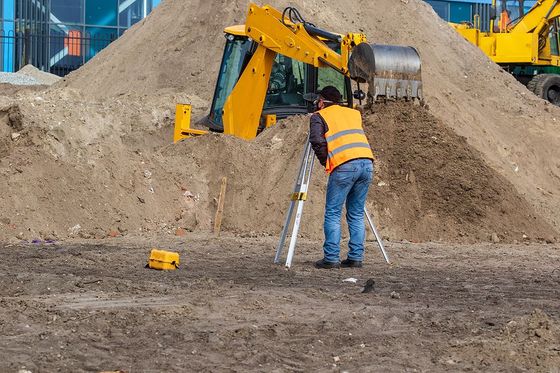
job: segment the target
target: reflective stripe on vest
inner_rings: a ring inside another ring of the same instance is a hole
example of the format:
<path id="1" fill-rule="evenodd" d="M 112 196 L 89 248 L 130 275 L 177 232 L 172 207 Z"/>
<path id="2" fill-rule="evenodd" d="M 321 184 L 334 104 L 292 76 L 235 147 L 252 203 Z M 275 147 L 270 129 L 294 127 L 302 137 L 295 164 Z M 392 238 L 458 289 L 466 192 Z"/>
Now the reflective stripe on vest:
<path id="1" fill-rule="evenodd" d="M 364 131 L 361 129 L 351 129 L 349 130 L 344 130 L 337 133 L 333 135 L 329 136 L 326 137 L 326 141 L 329 142 L 331 142 L 343 136 L 351 134 L 360 134 L 365 135 Z"/>
<path id="2" fill-rule="evenodd" d="M 328 128 L 325 138 L 327 142 L 328 155 L 326 167 L 328 174 L 338 166 L 346 162 L 354 159 L 363 158 L 373 159 L 373 154 L 366 136 L 362 127 L 361 113 L 356 110 L 336 105 L 333 105 L 318 112 L 326 123 Z"/>

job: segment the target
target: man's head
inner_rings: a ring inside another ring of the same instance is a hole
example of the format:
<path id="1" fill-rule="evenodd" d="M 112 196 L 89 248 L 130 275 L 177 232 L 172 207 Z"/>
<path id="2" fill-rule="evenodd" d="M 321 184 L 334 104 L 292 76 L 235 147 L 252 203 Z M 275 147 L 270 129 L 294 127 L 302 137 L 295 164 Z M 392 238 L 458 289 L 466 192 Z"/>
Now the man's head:
<path id="1" fill-rule="evenodd" d="M 340 92 L 336 87 L 332 86 L 327 86 L 316 93 L 308 93 L 303 96 L 306 101 L 312 102 L 316 105 L 319 110 L 332 105 L 339 104 L 342 102 L 342 96 Z"/>
<path id="2" fill-rule="evenodd" d="M 318 92 L 319 97 L 328 102 L 337 104 L 341 102 L 342 100 L 342 96 L 338 89 L 336 87 L 332 86 L 327 86 Z"/>

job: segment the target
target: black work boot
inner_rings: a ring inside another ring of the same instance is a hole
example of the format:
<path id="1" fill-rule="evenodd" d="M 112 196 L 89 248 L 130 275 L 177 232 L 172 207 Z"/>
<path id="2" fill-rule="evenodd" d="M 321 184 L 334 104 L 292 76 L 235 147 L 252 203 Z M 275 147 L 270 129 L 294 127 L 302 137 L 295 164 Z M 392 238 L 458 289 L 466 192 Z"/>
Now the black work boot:
<path id="1" fill-rule="evenodd" d="M 336 262 L 330 262 L 326 261 L 323 259 L 320 260 L 315 262 L 314 266 L 319 269 L 327 269 L 340 268 L 340 263 Z"/>
<path id="2" fill-rule="evenodd" d="M 363 264 L 362 265 L 362 261 L 357 261 L 349 259 L 344 259 L 340 264 L 341 267 L 344 268 L 361 268 Z"/>

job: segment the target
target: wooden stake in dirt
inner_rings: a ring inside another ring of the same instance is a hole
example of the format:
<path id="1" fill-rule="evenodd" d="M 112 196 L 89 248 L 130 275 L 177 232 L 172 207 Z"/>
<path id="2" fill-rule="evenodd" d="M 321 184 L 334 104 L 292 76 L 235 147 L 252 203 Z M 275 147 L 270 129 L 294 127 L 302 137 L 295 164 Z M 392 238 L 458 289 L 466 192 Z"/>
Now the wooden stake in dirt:
<path id="1" fill-rule="evenodd" d="M 218 201 L 218 206 L 215 217 L 214 228 L 214 234 L 219 235 L 220 235 L 220 231 L 221 227 L 223 213 L 225 200 L 225 196 L 227 183 L 227 177 L 223 177 L 222 180 L 220 193 Z"/>

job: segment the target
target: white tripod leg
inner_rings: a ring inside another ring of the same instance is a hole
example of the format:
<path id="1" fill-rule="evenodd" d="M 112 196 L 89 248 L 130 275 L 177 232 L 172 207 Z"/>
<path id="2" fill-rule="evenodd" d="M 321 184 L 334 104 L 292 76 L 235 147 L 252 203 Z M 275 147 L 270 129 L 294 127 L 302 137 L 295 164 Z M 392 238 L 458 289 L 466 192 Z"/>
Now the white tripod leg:
<path id="1" fill-rule="evenodd" d="M 294 186 L 294 191 L 291 198 L 292 199 L 290 205 L 281 234 L 279 244 L 276 253 L 274 262 L 278 264 L 280 260 L 287 236 L 288 229 L 289 229 L 296 204 L 297 202 L 297 207 L 292 232 L 286 264 L 286 267 L 290 268 L 293 258 L 303 211 L 303 205 L 306 199 L 314 163 L 314 157 L 311 145 L 308 137 L 306 144 L 299 171 L 297 180 Z"/>
<path id="2" fill-rule="evenodd" d="M 375 226 L 372 218 L 367 209 L 367 208 L 364 207 L 364 211 L 368 222 L 370 227 L 374 234 L 379 245 L 381 251 L 385 260 L 389 265 L 390 263 L 387 253 L 386 253 L 382 239 L 377 230 Z"/>
<path id="3" fill-rule="evenodd" d="M 286 263 L 286 267 L 290 269 L 295 251 L 295 248 L 298 236 L 304 204 L 306 200 L 314 164 L 314 155 L 311 149 L 311 145 L 308 148 L 308 154 L 307 158 L 305 162 L 305 170 L 303 182 L 300 189 L 299 198 L 297 202 L 297 207 L 292 234 L 290 239 L 290 243 Z"/>

